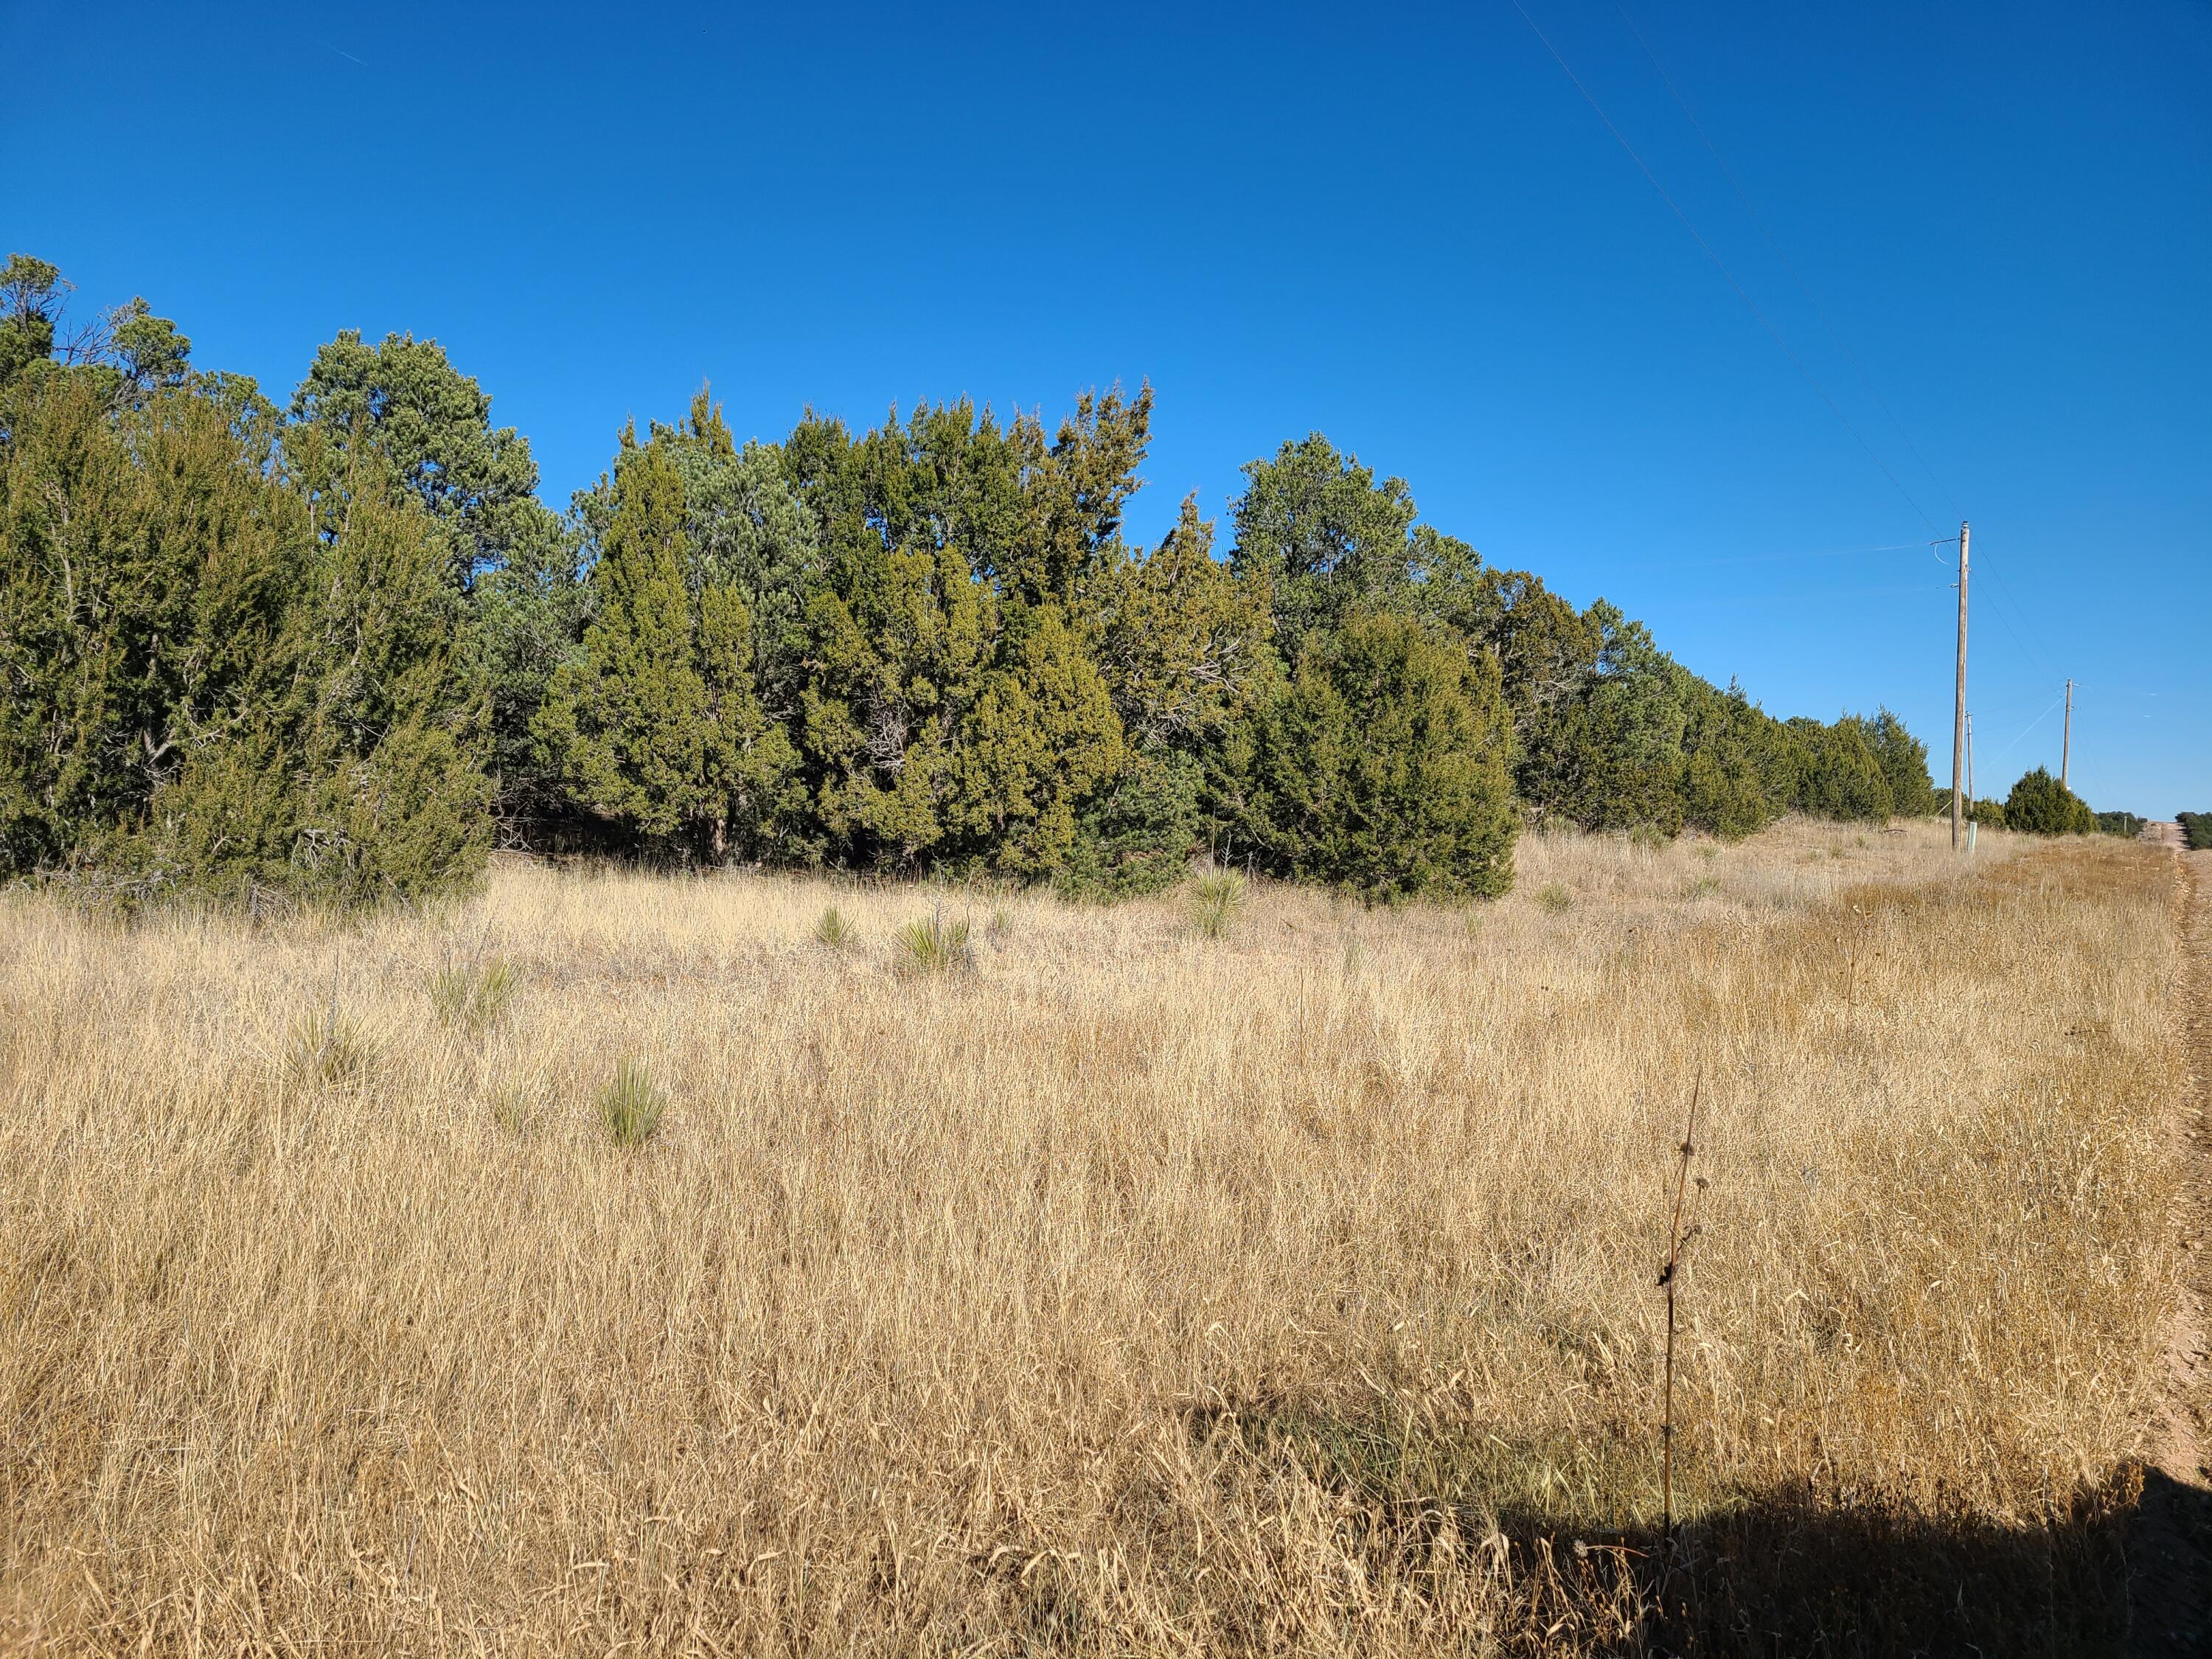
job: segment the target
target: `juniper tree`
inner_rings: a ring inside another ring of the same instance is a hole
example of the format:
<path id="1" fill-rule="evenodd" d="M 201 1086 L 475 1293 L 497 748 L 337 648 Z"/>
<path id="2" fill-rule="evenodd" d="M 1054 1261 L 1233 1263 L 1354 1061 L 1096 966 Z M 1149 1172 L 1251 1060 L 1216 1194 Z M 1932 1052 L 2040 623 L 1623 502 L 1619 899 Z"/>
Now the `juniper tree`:
<path id="1" fill-rule="evenodd" d="M 1265 582 L 1271 594 L 1276 633 L 1291 652 L 1298 651 L 1309 629 L 1330 625 L 1354 604 L 1387 604 L 1402 597 L 1408 578 L 1408 537 L 1418 510 L 1403 480 L 1393 477 L 1376 483 L 1375 473 L 1316 432 L 1304 440 L 1283 444 L 1271 460 L 1255 460 L 1243 469 L 1247 484 L 1235 507 L 1231 567 L 1241 578 Z"/>
<path id="2" fill-rule="evenodd" d="M 2017 831 L 2044 836 L 2092 834 L 2097 827 L 2095 813 L 2045 768 L 2039 767 L 2024 775 L 2014 785 L 2003 805 L 2003 826 Z"/>
<path id="3" fill-rule="evenodd" d="M 612 514 L 591 577 L 595 605 L 580 656 L 557 669 L 534 729 L 548 762 L 560 768 L 580 801 L 651 847 L 672 851 L 681 836 L 704 831 L 710 843 L 718 812 L 707 773 L 708 691 L 695 662 L 692 609 L 683 580 L 686 548 L 682 483 L 673 463 L 659 447 L 626 442 L 627 455 L 616 467 Z"/>
<path id="4" fill-rule="evenodd" d="M 1510 786 L 1510 727 L 1494 666 L 1411 617 L 1383 611 L 1354 611 L 1339 629 L 1312 635 L 1284 695 L 1259 715 L 1250 828 L 1274 866 L 1288 875 L 1341 884 L 1376 898 L 1396 899 L 1424 894 L 1492 896 L 1509 888 L 1517 818 Z"/>

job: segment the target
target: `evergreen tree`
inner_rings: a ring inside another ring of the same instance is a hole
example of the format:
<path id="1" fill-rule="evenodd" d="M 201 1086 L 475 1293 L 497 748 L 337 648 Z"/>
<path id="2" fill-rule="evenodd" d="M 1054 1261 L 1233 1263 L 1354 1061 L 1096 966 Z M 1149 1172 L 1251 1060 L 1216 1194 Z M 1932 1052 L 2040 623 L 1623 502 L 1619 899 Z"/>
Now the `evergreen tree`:
<path id="1" fill-rule="evenodd" d="M 1927 765 L 1927 744 L 1911 734 L 1899 717 L 1884 706 L 1866 726 L 1866 735 L 1873 747 L 1892 796 L 1893 810 L 1900 816 L 1925 817 L 1936 810 L 1936 789 Z"/>
<path id="2" fill-rule="evenodd" d="M 1177 880 L 1199 843 L 1237 822 L 1243 811 L 1250 712 L 1278 686 L 1281 671 L 1268 642 L 1272 625 L 1264 584 L 1238 578 L 1212 556 L 1212 526 L 1200 517 L 1193 497 L 1158 549 L 1143 560 L 1122 556 L 1103 566 L 1091 590 L 1091 627 L 1100 670 L 1127 739 L 1125 765 L 1087 805 L 1066 884 L 1115 894 L 1152 890 Z"/>
<path id="3" fill-rule="evenodd" d="M 1264 583 L 1272 598 L 1275 634 L 1296 654 L 1310 629 L 1333 625 L 1352 605 L 1386 605 L 1406 598 L 1410 577 L 1410 532 L 1418 511 L 1404 481 L 1393 477 L 1376 483 L 1374 472 L 1316 433 L 1282 446 L 1273 460 L 1254 461 L 1243 469 L 1247 487 L 1235 507 L 1231 568 L 1241 579 Z"/>
<path id="4" fill-rule="evenodd" d="M 1724 696 L 1700 680 L 1689 683 L 1684 739 L 1683 811 L 1686 820 L 1731 842 L 1765 827 L 1787 807 L 1790 793 L 1771 779 L 1762 755 L 1772 723 L 1733 685 Z"/>
<path id="5" fill-rule="evenodd" d="M 709 693 L 694 659 L 692 611 L 682 576 L 687 555 L 682 482 L 673 463 L 658 446 L 626 444 L 627 458 L 617 465 L 612 516 L 592 578 L 596 611 L 586 630 L 581 656 L 556 670 L 534 730 L 548 757 L 561 767 L 580 801 L 649 845 L 669 851 L 681 836 L 702 835 L 710 848 L 724 812 L 708 777 Z"/>
<path id="6" fill-rule="evenodd" d="M 287 626 L 312 544 L 299 503 L 244 453 L 217 409 L 200 399 L 173 394 L 146 410 L 116 416 L 97 377 L 75 370 L 18 379 L 5 393 L 5 499 L 0 499 L 0 867 L 19 872 L 78 862 L 113 830 L 141 823 L 149 799 L 198 749 L 222 739 L 230 724 L 266 707 L 289 684 Z"/>
<path id="7" fill-rule="evenodd" d="M 1579 685 L 1531 717 L 1516 772 L 1520 794 L 1535 811 L 1595 830 L 1650 828 L 1672 836 L 1682 824 L 1686 675 L 1653 644 L 1646 629 L 1600 600 L 1582 620 L 1595 647 L 1592 666 Z"/>
<path id="8" fill-rule="evenodd" d="M 1509 780 L 1510 725 L 1494 664 L 1470 660 L 1463 647 L 1410 617 L 1383 611 L 1354 611 L 1339 629 L 1312 634 L 1284 696 L 1260 714 L 1249 828 L 1274 868 L 1287 875 L 1342 884 L 1374 898 L 1392 900 L 1424 895 L 1493 896 L 1510 887 L 1516 816 Z"/>
<path id="9" fill-rule="evenodd" d="M 2097 828 L 2095 814 L 2045 769 L 2039 767 L 2024 775 L 2014 785 L 2003 806 L 2005 827 L 2019 832 L 2044 836 L 2093 834 Z"/>
<path id="10" fill-rule="evenodd" d="M 1121 727 L 1096 665 L 1055 605 L 1017 609 L 1000 650 L 1000 665 L 986 676 L 974 706 L 961 724 L 946 824 L 975 858 L 1007 874 L 1048 878 L 1066 868 L 1075 845 L 1078 811 L 1093 792 L 1119 773 L 1124 763 Z"/>
<path id="11" fill-rule="evenodd" d="M 834 562 L 829 583 L 809 605 L 811 653 L 817 670 L 805 695 L 802 745 L 822 825 L 837 857 L 863 866 L 913 868 L 935 850 L 948 830 L 943 807 L 952 789 L 961 731 L 995 655 L 1000 628 L 998 599 L 955 548 L 884 550 L 864 542 Z"/>
<path id="12" fill-rule="evenodd" d="M 486 823 L 476 722 L 482 705 L 456 655 L 456 608 L 440 576 L 447 543 L 425 514 L 392 495 L 372 455 L 331 535 L 316 537 L 317 506 L 276 464 L 272 428 L 245 387 L 216 381 L 205 397 L 163 372 L 136 380 L 110 361 L 92 361 L 19 377 L 7 393 L 6 509 L 0 527 L 0 676 L 9 690 L 0 720 L 0 855 L 12 871 L 52 870 L 127 902 L 185 890 L 223 897 L 357 904 L 420 897 L 467 884 L 480 871 Z"/>
<path id="13" fill-rule="evenodd" d="M 1847 715 L 1829 726 L 1807 719 L 1790 722 L 1802 745 L 1796 807 L 1812 816 L 1848 821 L 1882 822 L 1895 811 L 1889 780 L 1867 721 Z"/>
<path id="14" fill-rule="evenodd" d="M 465 589 L 483 569 L 498 565 L 518 543 L 543 533 L 545 510 L 535 498 L 538 473 L 527 443 L 513 428 L 492 428 L 489 399 L 474 380 L 456 371 L 435 341 L 393 333 L 375 347 L 349 329 L 319 349 L 292 402 L 293 419 L 322 431 L 325 440 L 317 453 L 324 477 L 302 470 L 308 485 L 328 496 L 334 508 L 343 497 L 332 485 L 344 477 L 355 447 L 373 446 L 439 524 L 453 532 L 453 580 Z"/>

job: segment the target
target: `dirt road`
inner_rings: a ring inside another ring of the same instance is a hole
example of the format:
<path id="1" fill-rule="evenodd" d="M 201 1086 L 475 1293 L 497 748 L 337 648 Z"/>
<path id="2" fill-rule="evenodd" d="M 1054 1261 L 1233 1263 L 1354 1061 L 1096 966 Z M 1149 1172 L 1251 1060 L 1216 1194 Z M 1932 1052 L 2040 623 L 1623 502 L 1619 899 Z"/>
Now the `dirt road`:
<path id="1" fill-rule="evenodd" d="M 2212 853 L 2178 852 L 2184 883 L 2182 1011 L 2191 1055 L 2191 1091 L 2175 1128 L 2190 1171 L 2175 1220 L 2190 1261 L 2190 1282 L 2167 1342 L 2168 1395 L 2129 1547 L 2135 1573 L 2132 1652 L 2141 1655 L 2212 1654 L 2212 1125 L 2207 1095 L 2212 1091 Z M 2148 824 L 2142 838 L 2179 848 L 2183 840 L 2176 823 Z"/>

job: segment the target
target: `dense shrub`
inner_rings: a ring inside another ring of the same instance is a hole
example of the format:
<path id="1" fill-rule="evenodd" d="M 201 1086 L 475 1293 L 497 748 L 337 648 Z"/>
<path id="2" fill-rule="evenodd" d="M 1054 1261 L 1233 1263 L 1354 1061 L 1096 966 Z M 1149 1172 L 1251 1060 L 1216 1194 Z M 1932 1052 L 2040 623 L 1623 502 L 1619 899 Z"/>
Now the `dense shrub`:
<path id="1" fill-rule="evenodd" d="M 360 904 L 425 896 L 468 884 L 480 870 L 490 830 L 483 757 L 483 698 L 460 645 L 461 600 L 450 584 L 448 539 L 372 450 L 337 468 L 323 465 L 313 434 L 296 445 L 310 465 L 289 465 L 271 447 L 272 416 L 176 388 L 117 408 L 97 375 L 64 368 L 18 378 L 1 392 L 6 490 L 0 526 L 0 870 L 61 872 L 86 890 L 132 903 L 186 890 L 240 899 Z"/>
<path id="2" fill-rule="evenodd" d="M 1469 660 L 1462 647 L 1406 615 L 1356 612 L 1341 629 L 1310 640 L 1285 693 L 1260 714 L 1249 830 L 1274 866 L 1287 875 L 1346 885 L 1375 898 L 1395 899 L 1423 893 L 1492 896 L 1510 887 L 1516 815 L 1508 768 L 1510 725 L 1493 665 Z"/>
<path id="3" fill-rule="evenodd" d="M 1840 820 L 1878 822 L 1890 817 L 1896 809 L 1888 772 L 1869 724 L 1855 717 L 1846 717 L 1826 727 L 1808 720 L 1790 722 L 1802 746 L 1796 805 L 1807 814 Z M 1926 796 L 1924 781 L 1912 805 Z"/>
<path id="4" fill-rule="evenodd" d="M 2096 818 L 2091 810 L 2044 768 L 2038 768 L 2023 775 L 2011 790 L 2004 806 L 2006 827 L 2017 831 L 2044 836 L 2087 834 L 2096 831 Z"/>

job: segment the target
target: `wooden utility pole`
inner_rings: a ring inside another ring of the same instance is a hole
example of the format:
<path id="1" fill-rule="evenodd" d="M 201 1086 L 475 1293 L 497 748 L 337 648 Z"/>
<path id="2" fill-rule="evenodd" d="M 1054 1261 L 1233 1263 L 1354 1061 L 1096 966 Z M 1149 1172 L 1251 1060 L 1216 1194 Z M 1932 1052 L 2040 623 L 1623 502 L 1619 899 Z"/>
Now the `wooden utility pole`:
<path id="1" fill-rule="evenodd" d="M 1954 853 L 1960 848 L 1963 812 L 1962 791 L 1966 733 L 1966 705 L 1969 526 L 1963 520 L 1960 538 L 1956 665 L 1951 837 Z"/>
<path id="2" fill-rule="evenodd" d="M 1970 805 L 1976 798 L 1973 775 L 1972 716 L 1968 712 L 1965 725 L 1966 747 L 1966 793 Z"/>
<path id="3" fill-rule="evenodd" d="M 2062 749 L 2062 788 L 2069 788 L 2071 702 L 2074 682 L 2069 678 L 2066 683 L 2066 696 L 2064 722 L 2064 732 Z"/>

